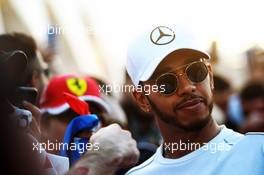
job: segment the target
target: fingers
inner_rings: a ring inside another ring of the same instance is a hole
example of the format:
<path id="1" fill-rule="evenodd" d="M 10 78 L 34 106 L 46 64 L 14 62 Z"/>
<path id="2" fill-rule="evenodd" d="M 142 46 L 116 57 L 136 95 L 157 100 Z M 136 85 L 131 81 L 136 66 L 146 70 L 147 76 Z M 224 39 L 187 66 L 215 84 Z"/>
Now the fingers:
<path id="1" fill-rule="evenodd" d="M 95 142 L 99 143 L 100 147 L 99 152 L 103 153 L 104 150 L 106 155 L 108 155 L 108 159 L 104 159 L 110 161 L 106 163 L 113 165 L 111 166 L 127 167 L 137 163 L 139 155 L 139 151 L 138 151 L 136 142 L 132 137 L 131 133 L 129 131 L 121 129 L 121 127 L 117 124 L 113 124 L 101 129 L 90 138 L 91 142 Z"/>
<path id="2" fill-rule="evenodd" d="M 38 125 L 40 122 L 41 113 L 39 109 L 39 108 L 29 102 L 25 101 L 23 101 L 23 104 L 22 102 L 24 108 L 30 111 L 35 119 L 36 119 Z"/>
<path id="3" fill-rule="evenodd" d="M 112 124 L 108 126 L 100 129 L 95 133 L 91 136 L 90 141 L 91 143 L 95 143 L 96 142 L 95 140 L 99 141 L 103 141 L 105 140 L 103 138 L 107 139 L 105 141 L 107 142 L 108 141 L 109 143 L 110 139 L 108 138 L 111 138 L 115 136 L 119 136 L 118 135 L 121 131 L 122 130 L 120 126 L 117 124 Z"/>
<path id="4" fill-rule="evenodd" d="M 122 129 L 118 124 L 113 124 L 106 127 L 102 128 L 92 135 L 90 139 L 91 143 L 96 143 L 100 146 L 98 150 L 93 150 L 86 152 L 82 159 L 77 162 L 74 168 L 83 167 L 89 168 L 90 172 L 95 172 L 98 174 L 114 174 L 115 171 L 120 168 L 125 168 L 130 167 L 137 163 L 139 156 L 139 150 L 137 149 L 137 145 L 136 141 L 132 137 L 130 132 Z M 102 167 L 104 168 L 97 168 Z"/>
<path id="5" fill-rule="evenodd" d="M 41 136 L 41 133 L 39 125 L 37 123 L 35 118 L 33 118 L 31 123 L 30 126 L 30 133 L 38 140 L 40 140 Z"/>
<path id="6" fill-rule="evenodd" d="M 129 152 L 127 152 L 127 153 L 123 160 L 120 164 L 119 166 L 123 168 L 131 167 L 131 166 L 136 164 L 137 163 L 139 158 L 139 154 L 140 154 L 138 149 L 137 148 L 137 144 L 135 140 L 131 140 L 129 144 L 128 145 L 129 149 L 130 148 Z"/>
<path id="7" fill-rule="evenodd" d="M 23 105 L 25 109 L 29 110 L 32 114 L 33 118 L 32 117 L 32 121 L 30 125 L 30 131 L 33 136 L 37 139 L 39 140 L 41 135 L 40 128 L 40 121 L 41 113 L 39 109 L 37 107 L 30 103 L 26 101 L 23 101 Z"/>

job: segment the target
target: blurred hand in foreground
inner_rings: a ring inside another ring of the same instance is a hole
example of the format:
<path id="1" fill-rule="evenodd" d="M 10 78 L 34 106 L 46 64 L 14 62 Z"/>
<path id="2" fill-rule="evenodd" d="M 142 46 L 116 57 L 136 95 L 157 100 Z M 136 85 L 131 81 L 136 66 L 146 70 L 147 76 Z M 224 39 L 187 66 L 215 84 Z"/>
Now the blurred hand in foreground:
<path id="1" fill-rule="evenodd" d="M 116 124 L 112 124 L 99 130 L 95 134 L 91 136 L 90 141 L 93 145 L 98 145 L 98 149 L 93 149 L 85 154 L 82 159 L 77 162 L 67 174 L 68 175 L 112 175 L 120 168 L 126 168 L 132 166 L 137 163 L 139 156 L 139 150 L 138 152 L 136 141 L 131 137 L 131 133 L 129 131 L 123 130 L 120 126 Z"/>

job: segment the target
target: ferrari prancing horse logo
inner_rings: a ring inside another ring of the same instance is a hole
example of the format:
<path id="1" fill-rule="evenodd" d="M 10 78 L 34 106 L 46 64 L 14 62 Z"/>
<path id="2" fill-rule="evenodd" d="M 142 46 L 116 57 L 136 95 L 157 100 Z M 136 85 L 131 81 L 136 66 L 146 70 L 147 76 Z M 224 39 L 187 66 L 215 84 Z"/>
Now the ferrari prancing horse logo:
<path id="1" fill-rule="evenodd" d="M 71 92 L 77 96 L 81 96 L 84 95 L 87 90 L 87 84 L 85 80 L 84 79 L 76 78 L 69 78 L 71 79 L 67 79 L 66 83 L 68 88 Z"/>

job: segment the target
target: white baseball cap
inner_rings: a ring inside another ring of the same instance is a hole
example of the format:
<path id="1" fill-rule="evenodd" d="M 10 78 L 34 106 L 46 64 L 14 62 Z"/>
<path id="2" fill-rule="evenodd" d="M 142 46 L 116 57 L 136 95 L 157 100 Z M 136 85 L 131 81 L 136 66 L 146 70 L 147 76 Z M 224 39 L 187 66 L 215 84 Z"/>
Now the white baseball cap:
<path id="1" fill-rule="evenodd" d="M 159 25 L 152 28 L 143 32 L 130 43 L 128 47 L 126 68 L 129 75 L 134 85 L 138 85 L 140 81 L 145 81 L 149 79 L 156 69 L 161 61 L 169 54 L 174 51 L 181 49 L 189 49 L 194 50 L 200 52 L 204 55 L 204 58 L 210 59 L 210 57 L 199 45 L 196 37 L 193 35 L 186 29 L 179 25 Z"/>

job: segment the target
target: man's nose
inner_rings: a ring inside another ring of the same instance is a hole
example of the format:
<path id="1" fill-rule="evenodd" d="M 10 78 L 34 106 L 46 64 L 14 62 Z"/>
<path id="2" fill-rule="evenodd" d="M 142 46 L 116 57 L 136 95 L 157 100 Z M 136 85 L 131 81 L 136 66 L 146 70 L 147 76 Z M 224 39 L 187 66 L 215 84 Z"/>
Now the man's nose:
<path id="1" fill-rule="evenodd" d="M 176 92 L 178 96 L 183 96 L 188 94 L 188 95 L 193 93 L 196 89 L 196 87 L 193 83 L 188 80 L 186 76 L 183 75 L 185 74 L 180 74 L 179 76 L 178 74 L 178 79 L 179 83 L 177 92 Z"/>

